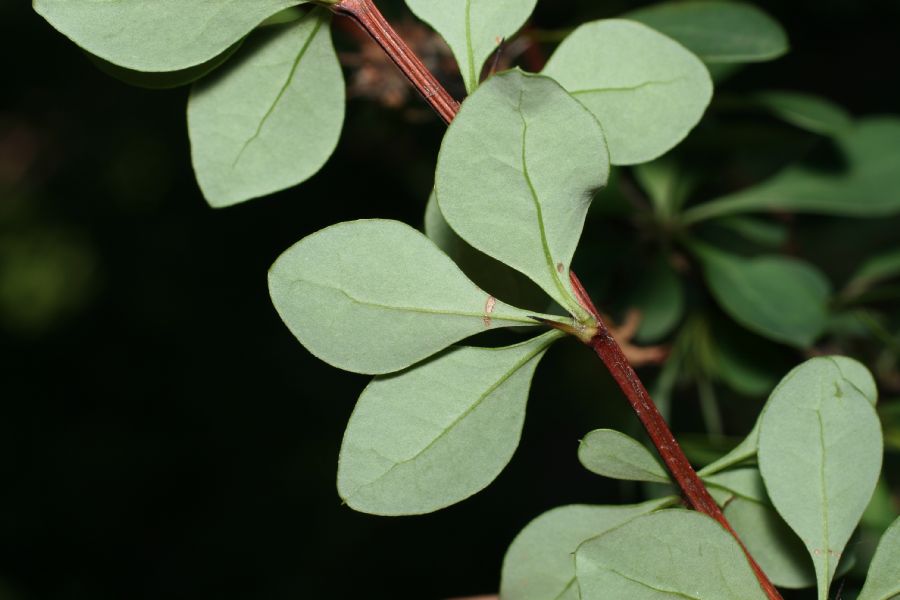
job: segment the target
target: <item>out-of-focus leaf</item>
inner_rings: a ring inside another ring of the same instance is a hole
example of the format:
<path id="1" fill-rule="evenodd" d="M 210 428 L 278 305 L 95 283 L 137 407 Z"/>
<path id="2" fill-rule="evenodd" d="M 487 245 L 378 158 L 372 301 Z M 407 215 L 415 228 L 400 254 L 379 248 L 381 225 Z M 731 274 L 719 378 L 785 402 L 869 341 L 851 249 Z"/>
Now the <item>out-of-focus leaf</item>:
<path id="1" fill-rule="evenodd" d="M 780 24 L 767 14 L 753 5 L 737 2 L 713 1 L 662 2 L 627 14 L 626 18 L 639 21 L 669 36 L 682 44 L 707 63 L 741 63 L 767 61 L 780 57 L 788 51 L 789 47 L 787 36 Z"/>
<path id="2" fill-rule="evenodd" d="M 898 518 L 883 535 L 871 564 L 865 584 L 857 600 L 889 600 L 900 596 L 900 518 Z"/>
<path id="3" fill-rule="evenodd" d="M 680 210 L 697 184 L 697 178 L 694 173 L 686 170 L 685 166 L 673 160 L 668 155 L 653 161 L 635 165 L 632 171 L 636 179 L 653 204 L 656 211 L 664 218 L 670 217 Z"/>
<path id="4" fill-rule="evenodd" d="M 527 20 L 533 11 L 537 0 L 406 0 L 407 5 L 421 19 L 432 26 L 447 42 L 455 56 L 467 90 L 471 93 L 478 85 L 484 63 L 497 49 L 501 42 L 515 34 Z"/>
<path id="5" fill-rule="evenodd" d="M 871 497 L 879 476 L 883 450 L 880 423 L 870 400 L 846 378 L 833 359 L 817 358 L 808 361 L 793 371 L 773 393 L 760 419 L 758 461 L 768 494 L 777 511 L 804 543 L 815 566 L 820 599 L 825 599 L 839 560 L 848 541 Z"/>
<path id="6" fill-rule="evenodd" d="M 239 0 L 224 0 L 217 2 L 204 0 L 33 0 L 34 9 L 54 27 L 92 55 L 127 69 L 150 72 L 179 71 L 205 63 L 220 55 L 264 20 L 286 8 L 301 4 L 302 0 L 257 0 L 250 2 Z"/>
<path id="7" fill-rule="evenodd" d="M 276 261 L 269 273 L 269 288 L 274 305 L 289 328 L 307 349 L 325 362 L 349 371 L 372 374 L 388 373 L 405 368 L 468 336 L 496 327 L 536 324 L 526 313 L 496 300 L 470 282 L 454 263 L 420 232 L 398 221 L 368 220 L 337 224 L 306 237 L 288 250 Z"/>
<path id="8" fill-rule="evenodd" d="M 754 575 L 744 554 L 737 542 L 715 520 L 696 512 L 671 509 L 636 518 L 621 526 L 584 543 L 577 550 L 575 559 L 577 580 L 583 600 L 607 600 L 611 598 L 634 600 L 660 600 L 666 598 L 700 598 L 738 600 L 762 600 L 766 597 Z"/>
<path id="9" fill-rule="evenodd" d="M 782 224 L 744 216 L 733 216 L 716 220 L 715 225 L 738 235 L 744 239 L 759 246 L 774 249 L 780 248 L 786 243 L 788 236 L 788 229 Z"/>
<path id="10" fill-rule="evenodd" d="M 463 347 L 455 348 L 399 374 L 375 378 L 363 392 L 349 421 L 341 449 L 338 472 L 338 491 L 347 504 L 358 511 L 382 515 L 420 514 L 434 511 L 465 499 L 487 486 L 509 462 L 519 442 L 531 379 L 539 361 L 551 343 L 564 334 L 549 332 L 541 336 L 515 346 L 497 349 Z"/>
<path id="11" fill-rule="evenodd" d="M 860 217 L 874 217 L 895 214 L 900 210 L 900 118 L 888 116 L 863 119 L 835 139 L 845 164 L 828 169 L 818 165 L 804 164 L 788 167 L 772 178 L 758 185 L 722 198 L 701 204 L 684 212 L 683 221 L 688 224 L 732 214 L 775 210 Z"/>
<path id="12" fill-rule="evenodd" d="M 551 78 L 512 71 L 492 77 L 465 101 L 444 138 L 437 165 L 435 192 L 441 212 L 455 232 L 472 246 L 525 274 L 572 314 L 584 316 L 584 311 L 575 300 L 569 280 L 569 269 L 593 195 L 606 183 L 610 169 L 603 131 L 594 117 Z"/>
<path id="13" fill-rule="evenodd" d="M 536 518 L 523 529 L 513 541 L 504 557 L 501 581 L 501 597 L 505 600 L 580 600 L 575 575 L 574 551 L 585 541 L 621 525 L 635 518 L 672 504 L 677 499 L 669 497 L 634 505 L 606 506 L 571 505 L 551 510 Z"/>
<path id="14" fill-rule="evenodd" d="M 673 40 L 637 22 L 613 19 L 596 21 L 579 26 L 557 49 L 542 72 L 558 81 L 598 118 L 606 134 L 612 163 L 618 165 L 629 165 L 650 161 L 660 156 L 679 143 L 700 120 L 712 96 L 712 83 L 707 70 L 699 59 Z"/>
<path id="15" fill-rule="evenodd" d="M 857 271 L 847 286 L 847 293 L 858 294 L 868 289 L 872 286 L 885 280 L 900 276 L 900 247 L 880 254 L 870 257 Z"/>
<path id="16" fill-rule="evenodd" d="M 584 467 L 595 474 L 616 479 L 662 483 L 669 483 L 669 476 L 657 460 L 643 444 L 623 433 L 608 429 L 599 429 L 588 433 L 581 442 L 578 451 L 578 459 Z"/>
<path id="17" fill-rule="evenodd" d="M 245 43 L 240 55 L 213 75 L 194 86 L 188 104 L 188 120 L 193 166 L 200 186 L 208 202 L 215 207 L 227 206 L 278 191 L 305 181 L 321 168 L 333 152 L 341 132 L 344 114 L 344 84 L 341 69 L 331 41 L 328 12 L 318 8 L 297 22 L 265 29 Z"/>
<path id="18" fill-rule="evenodd" d="M 658 258 L 643 276 L 638 285 L 629 295 L 628 306 L 641 312 L 641 320 L 634 339 L 640 343 L 652 343 L 660 340 L 673 331 L 684 315 L 686 302 L 684 288 L 678 275 L 665 258 Z"/>
<path id="19" fill-rule="evenodd" d="M 778 256 L 770 256 L 748 259 L 726 253 L 709 246 L 694 245 L 693 248 L 703 264 L 705 277 L 712 293 L 725 311 L 740 324 L 770 339 L 803 348 L 810 346 L 824 330 L 827 324 L 830 286 L 826 278 L 810 264 L 795 259 Z"/>
<path id="20" fill-rule="evenodd" d="M 755 101 L 785 121 L 796 126 L 814 133 L 826 135 L 837 135 L 845 132 L 851 128 L 853 124 L 852 117 L 840 106 L 826 99 L 814 95 L 796 92 L 784 91 L 767 91 L 759 93 L 754 96 Z"/>

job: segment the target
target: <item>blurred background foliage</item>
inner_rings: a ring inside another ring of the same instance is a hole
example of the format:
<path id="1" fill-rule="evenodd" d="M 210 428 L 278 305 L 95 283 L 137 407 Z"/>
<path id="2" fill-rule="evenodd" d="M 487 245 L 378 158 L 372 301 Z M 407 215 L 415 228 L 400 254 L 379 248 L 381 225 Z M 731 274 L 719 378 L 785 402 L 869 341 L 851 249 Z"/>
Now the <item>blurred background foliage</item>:
<path id="1" fill-rule="evenodd" d="M 599 426 L 637 432 L 633 415 L 594 356 L 572 341 L 553 350 L 537 372 L 522 444 L 512 464 L 490 488 L 468 501 L 432 515 L 394 520 L 358 514 L 340 505 L 333 483 L 342 430 L 367 378 L 337 371 L 308 355 L 281 323 L 270 304 L 264 275 L 274 258 L 297 239 L 334 222 L 367 217 L 396 218 L 420 227 L 443 126 L 409 90 L 388 62 L 343 22 L 336 36 L 353 98 L 338 152 L 318 176 L 298 188 L 223 211 L 206 207 L 191 172 L 184 116 L 185 89 L 150 91 L 129 87 L 104 74 L 21 2 L 0 2 L 0 44 L 6 58 L 0 108 L 0 346 L 3 383 L 0 406 L 0 600 L 107 598 L 434 598 L 496 590 L 502 553 L 514 535 L 534 516 L 561 503 L 634 502 L 640 490 L 591 475 L 579 467 L 575 453 L 580 435 Z M 821 269 L 834 291 L 827 324 L 811 344 L 785 344 L 749 331 L 723 312 L 703 282 L 698 263 L 653 205 L 660 187 L 689 202 L 706 200 L 757 181 L 817 148 L 828 161 L 828 139 L 784 123 L 746 104 L 754 91 L 786 88 L 829 98 L 856 116 L 900 112 L 900 86 L 891 61 L 900 55 L 900 5 L 891 0 L 756 2 L 786 26 L 793 49 L 778 61 L 749 66 L 723 80 L 708 116 L 683 146 L 654 168 L 620 171 L 616 184 L 596 202 L 575 266 L 600 304 L 619 323 L 635 308 L 643 310 L 635 341 L 668 352 L 667 370 L 653 353 L 642 373 L 657 391 L 689 453 L 699 464 L 713 459 L 748 431 L 767 393 L 783 374 L 810 354 L 843 353 L 863 360 L 878 376 L 886 441 L 885 476 L 856 545 L 863 558 L 897 509 L 900 495 L 900 316 L 896 275 L 899 217 L 865 219 L 783 214 L 720 221 L 697 229 L 704 242 L 744 257 L 773 252 L 801 258 Z M 618 15 L 647 2 L 539 1 L 530 35 L 544 42 L 513 41 L 506 55 L 527 66 L 549 55 L 555 33 L 592 19 Z M 460 97 L 462 84 L 440 41 L 412 20 L 399 1 L 381 1 L 382 8 Z M 866 259 L 893 251 L 893 256 L 875 267 L 859 276 Z"/>

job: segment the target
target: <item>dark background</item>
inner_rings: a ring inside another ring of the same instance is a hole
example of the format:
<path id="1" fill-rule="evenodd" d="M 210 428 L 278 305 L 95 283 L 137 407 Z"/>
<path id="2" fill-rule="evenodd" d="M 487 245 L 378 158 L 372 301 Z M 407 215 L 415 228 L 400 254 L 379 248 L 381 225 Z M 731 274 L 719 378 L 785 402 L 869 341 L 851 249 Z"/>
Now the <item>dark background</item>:
<path id="1" fill-rule="evenodd" d="M 129 87 L 97 71 L 82 53 L 19 1 L 0 0 L 0 351 L 0 600 L 151 598 L 437 598 L 496 590 L 502 553 L 516 532 L 541 511 L 570 502 L 618 502 L 630 492 L 581 470 L 574 455 L 579 436 L 594 427 L 630 423 L 624 402 L 587 351 L 568 343 L 552 351 L 538 371 L 522 445 L 509 467 L 486 492 L 442 512 L 422 517 L 390 519 L 357 514 L 341 505 L 333 483 L 343 427 L 367 378 L 338 371 L 311 357 L 282 325 L 269 302 L 265 273 L 278 254 L 303 236 L 335 222 L 364 217 L 396 218 L 419 226 L 443 126 L 434 118 L 419 119 L 363 101 L 351 101 L 341 144 L 327 167 L 304 186 L 226 210 L 208 209 L 192 177 L 184 114 L 187 90 L 151 91 Z M 750 67 L 725 85 L 730 89 L 785 88 L 820 93 L 858 114 L 899 112 L 900 3 L 893 1 L 769 1 L 757 2 L 787 26 L 793 51 L 778 62 Z M 612 16 L 643 2 L 541 1 L 533 23 L 540 28 L 570 27 L 593 18 Z M 384 10 L 396 19 L 403 6 L 383 0 Z M 750 426 L 750 417 L 730 422 L 734 434 Z M 685 417 L 675 428 L 694 432 L 697 425 Z M 338 35 L 339 45 L 354 47 L 347 35 Z"/>

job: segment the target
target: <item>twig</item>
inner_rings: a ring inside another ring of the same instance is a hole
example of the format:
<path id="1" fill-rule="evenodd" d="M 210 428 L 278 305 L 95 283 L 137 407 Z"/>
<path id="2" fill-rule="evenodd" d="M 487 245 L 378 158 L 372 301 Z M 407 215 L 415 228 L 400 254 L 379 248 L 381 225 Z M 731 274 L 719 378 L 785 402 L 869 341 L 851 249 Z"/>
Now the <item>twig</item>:
<path id="1" fill-rule="evenodd" d="M 599 312 L 576 275 L 571 273 L 570 278 L 577 300 L 596 320 L 597 333 L 584 342 L 597 353 L 629 401 L 678 486 L 691 507 L 713 518 L 732 534 L 741 546 L 761 586 L 770 600 L 782 600 L 781 596 L 749 553 L 696 473 L 617 342 L 610 333 Z M 444 121 L 449 124 L 458 112 L 459 105 L 427 69 L 414 53 L 396 33 L 371 0 L 342 0 L 330 6 L 333 11 L 353 18 L 379 45 Z"/>

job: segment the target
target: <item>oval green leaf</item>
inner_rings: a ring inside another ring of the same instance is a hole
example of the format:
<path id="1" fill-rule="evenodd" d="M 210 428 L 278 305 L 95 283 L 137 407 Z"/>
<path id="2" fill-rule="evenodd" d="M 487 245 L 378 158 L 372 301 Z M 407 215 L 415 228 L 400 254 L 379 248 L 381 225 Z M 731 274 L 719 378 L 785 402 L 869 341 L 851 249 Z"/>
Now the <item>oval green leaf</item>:
<path id="1" fill-rule="evenodd" d="M 848 131 L 853 125 L 852 117 L 843 108 L 828 100 L 814 95 L 796 92 L 782 91 L 768 91 L 756 94 L 754 98 L 760 105 L 787 122 L 808 131 L 824 135 L 837 135 Z"/>
<path id="2" fill-rule="evenodd" d="M 582 25 L 563 41 L 549 61 L 543 73 L 555 79 L 593 113 L 601 123 L 607 138 L 612 164 L 629 165 L 653 160 L 677 145 L 700 120 L 712 96 L 712 84 L 708 71 L 700 60 L 675 41 L 639 23 L 623 20 L 600 20 Z"/>
<path id="3" fill-rule="evenodd" d="M 827 358 L 817 358 L 808 361 L 793 371 L 772 395 L 760 420 L 758 462 L 770 499 L 781 516 L 803 541 L 815 565 L 820 598 L 825 599 L 839 559 L 872 495 L 880 473 L 883 448 L 880 422 L 872 404 L 860 390 L 846 379 L 834 361 Z"/>
<path id="4" fill-rule="evenodd" d="M 589 432 L 580 443 L 578 453 L 579 460 L 584 467 L 595 474 L 616 479 L 662 483 L 670 483 L 669 476 L 657 460 L 644 445 L 627 435 L 618 431 L 606 429 L 600 429 Z"/>
<path id="5" fill-rule="evenodd" d="M 768 502 L 764 484 L 757 468 L 752 467 L 734 469 L 703 477 L 704 482 L 708 484 L 730 492 L 741 497 L 759 502 Z"/>
<path id="6" fill-rule="evenodd" d="M 826 170 L 815 164 L 804 164 L 788 167 L 772 178 L 756 186 L 697 206 L 684 212 L 683 223 L 693 223 L 730 214 L 765 211 L 784 211 L 860 217 L 874 217 L 895 214 L 900 210 L 900 118 L 888 116 L 863 119 L 835 139 L 839 151 L 841 164 Z"/>
<path id="7" fill-rule="evenodd" d="M 306 237 L 288 250 L 274 263 L 269 274 L 270 294 L 278 313 L 293 333 L 311 353 L 332 365 L 349 371 L 371 374 L 389 373 L 405 368 L 464 338 L 492 328 L 536 324 L 526 313 L 497 301 L 470 282 L 454 263 L 420 232 L 400 222 L 381 220 L 366 220 L 337 224 Z"/>
<path id="8" fill-rule="evenodd" d="M 515 346 L 497 349 L 464 347 L 455 348 L 399 374 L 375 378 L 363 392 L 349 421 L 341 448 L 338 471 L 338 491 L 347 504 L 358 511 L 382 515 L 406 515 L 432 512 L 465 499 L 487 486 L 509 462 L 519 442 L 531 379 L 539 361 L 551 343 L 563 335 L 554 331 Z"/>
<path id="9" fill-rule="evenodd" d="M 745 327 L 770 339 L 801 348 L 809 347 L 822 333 L 827 325 L 830 285 L 826 278 L 813 266 L 799 260 L 780 256 L 768 256 L 749 259 L 726 253 L 712 247 L 695 245 L 693 248 L 703 264 L 705 278 L 713 295 L 724 310 L 736 321 Z"/>
<path id="10" fill-rule="evenodd" d="M 574 315 L 584 312 L 573 298 L 568 273 L 591 200 L 598 189 L 605 185 L 610 170 L 602 129 L 593 116 L 554 81 L 545 77 L 512 71 L 491 78 L 465 101 L 444 138 L 438 160 L 435 191 L 441 212 L 456 233 L 475 248 L 525 274 Z"/>
<path id="11" fill-rule="evenodd" d="M 900 596 L 900 517 L 893 523 L 882 536 L 875 554 L 871 563 L 865 584 L 857 600 L 889 600 Z"/>
<path id="12" fill-rule="evenodd" d="M 33 0 L 34 9 L 55 28 L 88 52 L 118 66 L 133 70 L 150 72 L 179 71 L 204 63 L 223 53 L 264 20 L 286 8 L 300 4 L 303 0 L 256 0 L 249 2 L 238 0 L 224 0 L 217 2 L 202 0 Z"/>
<path id="13" fill-rule="evenodd" d="M 739 2 L 715 1 L 687 1 L 656 4 L 627 14 L 626 18 L 642 22 L 681 43 L 705 62 L 713 64 L 758 62 L 772 60 L 785 54 L 789 48 L 787 35 L 778 22 L 757 7 Z"/>
<path id="14" fill-rule="evenodd" d="M 331 41 L 328 12 L 318 8 L 294 23 L 266 28 L 247 42 L 236 59 L 193 88 L 188 104 L 188 119 L 192 159 L 198 182 L 208 202 L 215 207 L 223 207 L 288 188 L 309 178 L 321 168 L 333 152 L 341 132 L 344 114 L 344 84 L 341 69 Z"/>
<path id="15" fill-rule="evenodd" d="M 503 600 L 580 600 L 575 574 L 574 554 L 578 547 L 585 541 L 621 525 L 633 519 L 672 504 L 677 499 L 670 497 L 633 505 L 613 506 L 570 505 L 553 509 L 541 515 L 529 523 L 514 539 L 505 556 L 503 563 L 500 593 Z"/>
<path id="16" fill-rule="evenodd" d="M 433 27 L 449 45 L 457 61 L 467 90 L 471 92 L 478 86 L 484 63 L 498 48 L 502 41 L 514 35 L 528 19 L 533 11 L 538 0 L 406 0 L 407 5 L 418 17 Z"/>
<path id="17" fill-rule="evenodd" d="M 607 600 L 611 598 L 634 600 L 692 599 L 715 600 L 762 600 L 766 598 L 738 543 L 715 521 L 701 513 L 671 509 L 636 518 L 621 526 L 584 543 L 576 552 L 576 573 L 582 600 Z"/>

